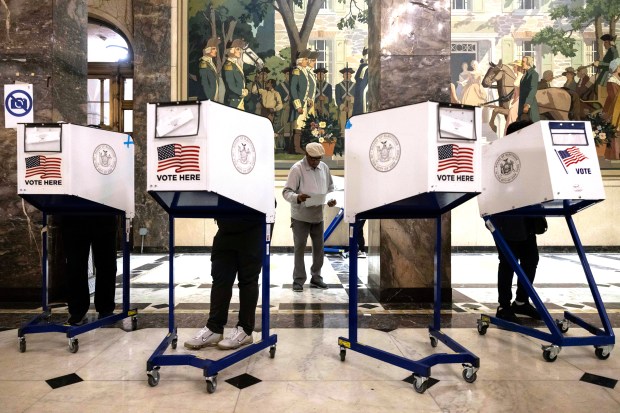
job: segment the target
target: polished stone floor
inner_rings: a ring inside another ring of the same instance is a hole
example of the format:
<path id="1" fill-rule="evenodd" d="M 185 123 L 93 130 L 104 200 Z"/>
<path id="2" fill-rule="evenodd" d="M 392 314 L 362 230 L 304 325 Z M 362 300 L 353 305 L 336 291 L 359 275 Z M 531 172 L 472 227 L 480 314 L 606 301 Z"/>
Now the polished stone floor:
<path id="1" fill-rule="evenodd" d="M 339 412 L 390 412 L 399 411 L 434 412 L 616 412 L 620 411 L 620 358 L 614 351 L 606 361 L 596 358 L 592 346 L 564 347 L 554 363 L 543 360 L 540 340 L 490 326 L 485 336 L 477 334 L 476 321 L 484 313 L 494 314 L 496 254 L 452 254 L 453 303 L 442 309 L 442 330 L 481 359 L 475 383 L 464 382 L 460 363 L 432 366 L 429 390 L 420 395 L 412 389 L 411 372 L 350 350 L 343 363 L 339 356 L 338 336 L 348 337 L 348 263 L 337 256 L 329 256 L 323 275 L 330 288 L 324 291 L 306 288 L 302 294 L 291 292 L 291 254 L 273 254 L 271 262 L 270 295 L 271 333 L 278 336 L 276 356 L 272 359 L 266 349 L 219 372 L 217 391 L 208 395 L 202 370 L 189 366 L 161 366 L 158 386 L 148 386 L 145 363 L 168 332 L 168 257 L 163 255 L 133 255 L 131 261 L 131 307 L 139 308 L 138 329 L 132 332 L 130 320 L 79 335 L 79 352 L 69 353 L 66 338 L 61 333 L 27 334 L 27 351 L 19 353 L 16 328 L 41 310 L 30 305 L 0 305 L 0 387 L 0 411 L 13 412 Z M 365 260 L 359 260 L 358 342 L 416 361 L 434 353 L 452 353 L 442 342 L 435 349 L 430 345 L 426 328 L 431 321 L 432 308 L 428 305 L 391 305 L 379 303 L 366 287 Z M 553 317 L 560 318 L 566 309 L 599 326 L 600 322 L 578 258 L 570 254 L 542 254 L 535 286 Z M 175 350 L 168 348 L 165 354 L 188 354 L 181 344 L 206 322 L 210 293 L 209 256 L 205 254 L 179 254 L 175 259 L 175 314 L 180 344 Z M 587 254 L 603 301 L 616 332 L 620 330 L 620 254 Z M 199 357 L 216 360 L 231 353 L 212 349 L 195 352 Z M 67 316 L 64 305 L 53 305 L 52 320 L 61 322 Z M 235 291 L 228 324 L 234 326 L 239 297 Z M 584 330 L 571 325 L 567 337 L 590 335 Z M 540 321 L 526 324 L 545 329 Z"/>

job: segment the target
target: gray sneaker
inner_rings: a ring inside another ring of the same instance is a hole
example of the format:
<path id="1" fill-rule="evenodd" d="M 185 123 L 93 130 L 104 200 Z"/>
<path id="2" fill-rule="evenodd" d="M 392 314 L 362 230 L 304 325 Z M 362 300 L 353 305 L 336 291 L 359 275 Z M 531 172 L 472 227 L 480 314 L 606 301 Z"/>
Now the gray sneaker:
<path id="1" fill-rule="evenodd" d="M 252 335 L 247 335 L 244 331 L 242 327 L 238 326 L 233 328 L 227 337 L 219 342 L 217 345 L 220 349 L 225 350 L 236 349 L 244 345 L 252 343 L 253 339 Z"/>
<path id="2" fill-rule="evenodd" d="M 201 328 L 192 339 L 185 341 L 184 346 L 189 349 L 199 350 L 205 347 L 215 346 L 222 340 L 223 336 L 222 334 L 218 334 L 211 331 L 206 327 Z"/>

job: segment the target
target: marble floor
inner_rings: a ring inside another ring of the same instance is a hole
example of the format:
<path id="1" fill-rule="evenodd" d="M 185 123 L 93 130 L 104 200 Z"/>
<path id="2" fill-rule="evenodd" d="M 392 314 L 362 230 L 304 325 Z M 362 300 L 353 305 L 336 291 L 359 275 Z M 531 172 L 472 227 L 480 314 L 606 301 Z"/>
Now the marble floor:
<path id="1" fill-rule="evenodd" d="M 485 336 L 477 334 L 476 321 L 484 313 L 494 314 L 496 254 L 452 254 L 453 304 L 442 308 L 442 331 L 480 358 L 480 369 L 474 384 L 463 381 L 461 364 L 440 364 L 432 367 L 429 387 L 422 395 L 413 391 L 411 372 L 350 350 L 344 362 L 339 358 L 338 336 L 348 337 L 348 262 L 337 256 L 328 256 L 323 274 L 329 290 L 306 289 L 301 293 L 291 292 L 291 254 L 273 254 L 271 261 L 270 296 L 271 333 L 278 336 L 277 351 L 273 359 L 265 349 L 219 372 L 217 391 L 208 395 L 202 370 L 189 366 L 161 366 L 158 386 L 148 386 L 145 363 L 168 332 L 168 257 L 164 255 L 133 255 L 131 261 L 131 306 L 138 308 L 138 329 L 132 332 L 130 319 L 79 335 L 79 352 L 69 353 L 65 335 L 57 333 L 27 335 L 27 351 L 19 353 L 16 328 L 41 310 L 31 305 L 0 305 L 0 412 L 189 412 L 389 412 L 400 411 L 433 412 L 620 412 L 620 356 L 612 352 L 607 361 L 596 358 L 592 346 L 564 347 L 553 364 L 542 359 L 541 340 L 490 326 Z M 426 327 L 431 321 L 431 305 L 393 305 L 379 303 L 367 287 L 365 260 L 359 260 L 358 342 L 416 361 L 434 353 L 452 353 L 443 343 L 431 348 Z M 542 254 L 535 286 L 553 317 L 559 318 L 566 309 L 597 325 L 601 325 L 578 258 L 571 254 Z M 210 303 L 209 254 L 179 254 L 175 259 L 175 314 L 180 345 L 174 350 L 168 347 L 165 354 L 189 354 L 181 343 L 204 324 Z M 620 330 L 620 254 L 587 254 L 590 264 L 615 332 Z M 191 353 L 213 361 L 231 353 L 209 348 Z M 54 304 L 52 320 L 62 322 L 67 316 L 64 305 Z M 228 326 L 235 324 L 239 298 L 235 291 Z M 589 334 L 573 325 L 566 335 L 570 337 Z M 542 322 L 528 321 L 528 325 L 544 329 Z"/>

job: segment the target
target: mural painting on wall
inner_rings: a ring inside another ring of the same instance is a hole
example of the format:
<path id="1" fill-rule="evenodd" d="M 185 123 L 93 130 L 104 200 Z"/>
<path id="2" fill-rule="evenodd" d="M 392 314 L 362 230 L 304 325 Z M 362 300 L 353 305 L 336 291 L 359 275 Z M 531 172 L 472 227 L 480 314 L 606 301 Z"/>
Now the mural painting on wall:
<path id="1" fill-rule="evenodd" d="M 355 114 L 367 111 L 367 17 L 366 0 L 285 0 L 267 1 L 245 0 L 188 0 L 188 97 L 203 100 L 208 99 L 268 118 L 274 126 L 276 158 L 284 159 L 290 154 L 297 156 L 308 141 L 319 141 L 325 144 L 335 143 L 335 153 L 342 155 L 344 140 L 343 133 L 347 118 Z"/>
<path id="2" fill-rule="evenodd" d="M 502 137 L 508 124 L 518 119 L 591 120 L 597 142 L 606 148 L 605 158 L 618 160 L 620 149 L 614 134 L 600 131 L 620 130 L 620 62 L 615 44 L 617 22 L 620 15 L 620 0 L 452 0 L 451 25 L 451 70 L 452 76 L 451 99 L 456 102 L 484 107 L 485 135 L 490 140 Z"/>

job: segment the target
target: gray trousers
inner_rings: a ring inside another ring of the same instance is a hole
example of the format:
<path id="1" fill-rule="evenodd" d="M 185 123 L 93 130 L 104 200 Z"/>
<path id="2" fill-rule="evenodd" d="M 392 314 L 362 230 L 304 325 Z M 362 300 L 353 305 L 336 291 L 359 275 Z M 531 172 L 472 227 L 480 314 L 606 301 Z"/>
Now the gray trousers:
<path id="1" fill-rule="evenodd" d="M 305 267 L 304 254 L 307 243 L 308 235 L 310 235 L 312 246 L 312 252 L 311 281 L 323 281 L 320 274 L 324 259 L 324 253 L 323 230 L 324 226 L 323 221 L 316 223 L 312 223 L 291 219 L 291 226 L 293 234 L 294 248 L 294 259 L 293 282 L 298 285 L 303 285 L 307 278 Z"/>

